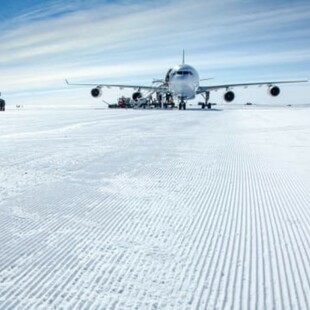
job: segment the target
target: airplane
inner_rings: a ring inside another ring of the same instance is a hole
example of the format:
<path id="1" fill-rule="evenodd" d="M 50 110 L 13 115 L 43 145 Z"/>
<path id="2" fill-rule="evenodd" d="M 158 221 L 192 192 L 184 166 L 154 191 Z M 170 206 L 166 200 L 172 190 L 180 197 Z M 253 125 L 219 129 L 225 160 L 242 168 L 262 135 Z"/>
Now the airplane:
<path id="1" fill-rule="evenodd" d="M 91 89 L 91 95 L 95 98 L 102 96 L 102 88 L 106 87 L 109 88 L 116 87 L 122 89 L 126 88 L 133 89 L 132 100 L 137 101 L 143 98 L 149 97 L 155 93 L 171 96 L 178 100 L 178 106 L 179 110 L 186 110 L 186 101 L 195 99 L 196 95 L 201 95 L 204 97 L 204 101 L 201 106 L 202 110 L 206 108 L 211 109 L 211 104 L 209 101 L 211 91 L 216 91 L 220 89 L 225 89 L 224 100 L 230 103 L 235 99 L 235 94 L 232 88 L 237 87 L 260 86 L 265 85 L 268 87 L 268 91 L 271 96 L 276 97 L 280 94 L 280 89 L 277 84 L 297 83 L 308 82 L 308 80 L 275 81 L 252 83 L 225 84 L 208 86 L 200 86 L 200 80 L 199 75 L 195 68 L 185 63 L 185 53 L 183 49 L 182 64 L 169 69 L 164 78 L 159 80 L 154 80 L 152 86 L 134 85 L 108 84 L 76 84 L 70 83 L 66 80 L 67 85 L 80 86 L 86 86 L 95 87 Z M 148 95 L 144 97 L 142 91 L 147 91 Z"/>

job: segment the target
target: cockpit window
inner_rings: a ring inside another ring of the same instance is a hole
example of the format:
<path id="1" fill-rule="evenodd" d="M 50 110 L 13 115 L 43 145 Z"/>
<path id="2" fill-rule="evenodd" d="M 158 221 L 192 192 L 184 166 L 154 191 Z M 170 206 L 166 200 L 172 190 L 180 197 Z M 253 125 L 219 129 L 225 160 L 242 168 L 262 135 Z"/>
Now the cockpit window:
<path id="1" fill-rule="evenodd" d="M 178 75 L 192 75 L 192 72 L 188 71 L 180 71 L 182 70 L 178 71 L 175 73 Z"/>

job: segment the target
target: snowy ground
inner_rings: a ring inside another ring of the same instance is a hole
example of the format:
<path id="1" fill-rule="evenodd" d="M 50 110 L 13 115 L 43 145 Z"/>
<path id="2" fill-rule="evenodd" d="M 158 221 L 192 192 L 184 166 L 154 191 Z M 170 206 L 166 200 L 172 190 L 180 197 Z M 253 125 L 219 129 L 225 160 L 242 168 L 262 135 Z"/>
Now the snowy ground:
<path id="1" fill-rule="evenodd" d="M 207 111 L 150 111 L 83 109 L 61 110 L 8 110 L 0 115 L 0 309 L 171 309 L 204 309 L 208 308 L 261 309 L 310 309 L 310 108 L 281 107 L 277 108 L 247 107 L 223 110 Z"/>

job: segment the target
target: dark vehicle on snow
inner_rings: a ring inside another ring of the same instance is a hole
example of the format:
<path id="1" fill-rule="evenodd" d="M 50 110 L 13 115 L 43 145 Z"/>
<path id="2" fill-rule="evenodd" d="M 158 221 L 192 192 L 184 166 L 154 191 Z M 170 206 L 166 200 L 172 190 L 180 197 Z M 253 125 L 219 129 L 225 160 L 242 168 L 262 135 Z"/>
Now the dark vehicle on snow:
<path id="1" fill-rule="evenodd" d="M 5 100 L 4 100 L 0 98 L 0 111 L 5 111 Z"/>

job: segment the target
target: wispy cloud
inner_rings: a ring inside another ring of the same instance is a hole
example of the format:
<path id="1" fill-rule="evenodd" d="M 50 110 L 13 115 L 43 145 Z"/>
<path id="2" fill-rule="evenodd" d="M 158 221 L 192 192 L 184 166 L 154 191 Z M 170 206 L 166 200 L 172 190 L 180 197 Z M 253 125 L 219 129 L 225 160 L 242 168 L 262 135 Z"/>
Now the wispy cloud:
<path id="1" fill-rule="evenodd" d="M 289 2 L 278 4 L 252 4 L 245 0 L 214 1 L 158 1 L 155 6 L 152 1 L 138 2 L 129 1 L 109 2 L 93 1 L 87 3 L 83 1 L 72 1 L 69 5 L 64 1 L 54 1 L 47 4 L 36 5 L 32 10 L 19 15 L 4 23 L 0 28 L 3 43 L 0 52 L 1 82 L 2 91 L 12 95 L 31 90 L 34 96 L 37 92 L 63 89 L 63 81 L 65 77 L 81 80 L 100 82 L 119 81 L 149 83 L 152 77 L 162 76 L 170 66 L 180 61 L 180 52 L 184 47 L 188 52 L 188 61 L 197 67 L 203 76 L 213 75 L 218 70 L 224 76 L 233 76 L 234 80 L 243 81 L 245 76 L 251 76 L 255 81 L 257 72 L 262 76 L 271 76 L 273 70 L 276 77 L 279 71 L 286 76 L 299 77 L 309 70 L 310 40 L 308 35 L 310 28 L 310 4 L 303 1 Z M 54 93 L 59 96 L 59 92 Z"/>

